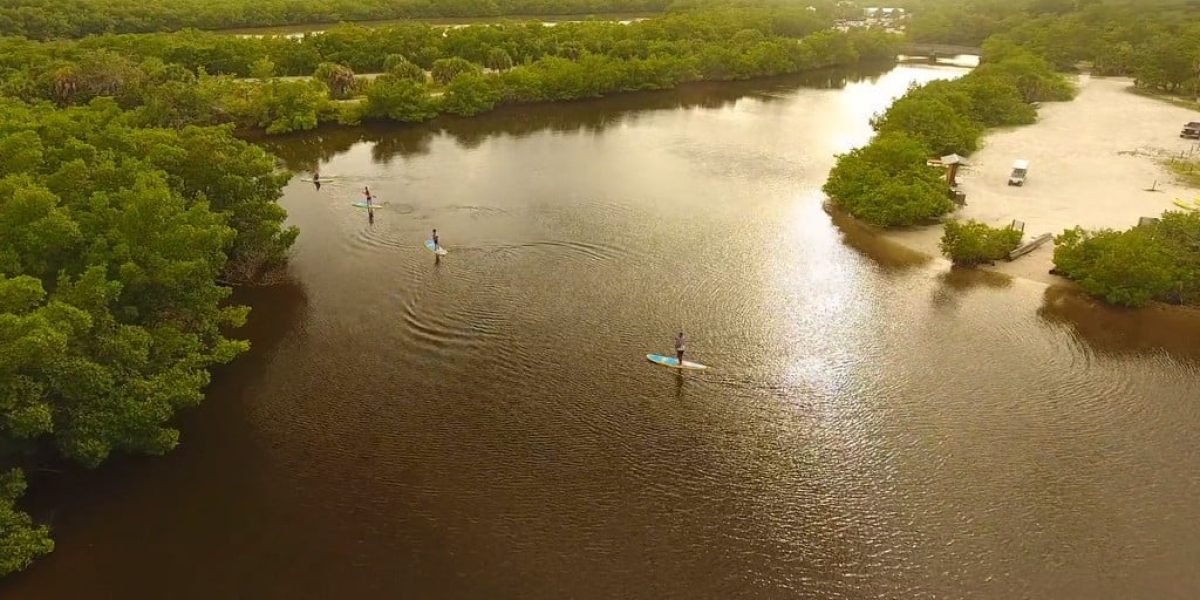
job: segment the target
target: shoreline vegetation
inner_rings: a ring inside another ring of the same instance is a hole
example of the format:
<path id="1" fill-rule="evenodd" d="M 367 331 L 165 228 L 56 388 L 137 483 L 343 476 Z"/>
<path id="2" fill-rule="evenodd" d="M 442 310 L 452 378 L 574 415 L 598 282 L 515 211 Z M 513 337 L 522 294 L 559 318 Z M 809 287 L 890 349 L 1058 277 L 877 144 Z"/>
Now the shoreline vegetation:
<path id="1" fill-rule="evenodd" d="M 1129 88 L 1129 92 L 1190 110 L 1200 111 L 1200 100 L 1194 96 L 1190 97 L 1186 97 L 1157 90 L 1140 87 L 1135 84 Z"/>
<path id="2" fill-rule="evenodd" d="M 881 31 L 835 31 L 833 3 L 814 1 L 814 8 L 770 0 L 673 2 L 669 14 L 634 23 L 500 23 L 447 29 L 419 23 L 370 28 L 349 25 L 308 36 L 241 37 L 192 30 L 173 33 L 109 33 L 72 39 L 54 39 L 98 31 L 175 29 L 199 22 L 175 18 L 158 2 L 135 4 L 80 0 L 35 4 L 13 13 L 13 2 L 0 0 L 0 31 L 44 40 L 0 36 L 0 275 L 0 481 L 0 577 L 23 569 L 54 547 L 49 528 L 16 508 L 26 484 L 23 470 L 59 460 L 94 469 L 116 454 L 163 454 L 179 443 L 174 414 L 201 402 L 213 367 L 246 352 L 249 343 L 227 336 L 245 322 L 249 309 L 230 302 L 230 284 L 255 285 L 281 269 L 298 232 L 284 225 L 286 212 L 276 203 L 288 178 L 263 149 L 233 135 L 238 128 L 276 134 L 365 121 L 422 122 L 443 114 L 469 117 L 503 105 L 594 98 L 621 92 L 672 88 L 687 82 L 739 80 L 894 59 L 902 37 Z M 244 0 L 178 2 L 173 10 L 211 12 L 216 25 L 272 25 L 272 16 L 242 12 Z M 619 12 L 665 9 L 659 0 L 596 3 L 567 0 L 553 6 L 604 6 Z M 550 13 L 549 5 L 518 1 L 505 6 L 515 12 Z M 283 1 L 259 8 L 265 11 L 324 3 Z M 455 7 L 451 0 L 438 0 L 421 6 Z M 368 81 L 354 72 L 382 72 Z"/>
<path id="3" fill-rule="evenodd" d="M 349 26 L 371 28 L 384 27 L 418 23 L 440 28 L 457 28 L 475 25 L 487 25 L 536 22 L 549 25 L 589 21 L 630 23 L 663 15 L 662 11 L 649 12 L 597 12 L 550 14 L 510 14 L 495 16 L 463 17 L 427 17 L 392 19 L 302 23 L 274 26 L 204 30 L 208 32 L 225 35 L 261 37 L 282 36 L 300 37 L 304 35 L 318 34 L 340 26 Z"/>
<path id="4" fill-rule="evenodd" d="M 163 454 L 178 444 L 179 432 L 171 425 L 176 411 L 200 404 L 210 377 L 209 367 L 228 362 L 249 348 L 247 342 L 226 337 L 245 322 L 249 308 L 228 303 L 232 289 L 217 281 L 252 283 L 282 266 L 298 231 L 284 226 L 285 212 L 276 202 L 289 176 L 276 172 L 274 158 L 260 148 L 234 137 L 229 128 L 186 127 L 178 130 L 134 127 L 113 99 L 95 99 L 86 106 L 58 109 L 46 103 L 31 104 L 0 98 L 0 239 L 0 470 L 0 575 L 19 570 L 54 547 L 48 531 L 12 506 L 25 486 L 21 467 L 63 459 L 93 469 L 117 453 Z"/>
<path id="5" fill-rule="evenodd" d="M 443 113 L 470 117 L 501 105 L 592 98 L 629 91 L 669 89 L 686 82 L 741 80 L 894 59 L 902 38 L 882 31 L 831 31 L 831 16 L 804 8 L 710 7 L 673 13 L 636 23 L 596 22 L 565 23 L 552 27 L 537 23 L 502 23 L 447 29 L 416 23 L 387 27 L 341 26 L 313 36 L 245 38 L 193 31 L 163 34 L 97 36 L 76 41 L 44 43 L 13 39 L 0 40 L 0 93 L 29 102 L 48 101 L 60 106 L 82 105 L 97 97 L 112 97 L 138 126 L 172 127 L 231 124 L 242 130 L 260 129 L 271 135 L 312 129 L 323 123 L 357 124 L 366 121 L 423 122 Z"/>
<path id="6" fill-rule="evenodd" d="M 674 5 L 687 4 L 669 0 L 394 0 L 387 2 L 364 0 L 280 0 L 252 3 L 241 0 L 173 0 L 169 3 L 110 0 L 0 0 L 0 36 L 19 36 L 39 40 L 75 38 L 112 33 L 156 33 L 193 29 L 213 31 L 409 19 L 461 19 L 515 17 L 530 15 L 552 16 L 635 13 L 661 13 Z"/>
<path id="7" fill-rule="evenodd" d="M 833 205 L 872 225 L 887 228 L 937 223 L 957 209 L 942 169 L 928 166 L 929 159 L 952 154 L 971 155 L 987 128 L 1031 124 L 1036 120 L 1035 103 L 1069 100 L 1076 91 L 1062 74 L 1085 62 L 1101 74 L 1132 76 L 1142 93 L 1194 93 L 1200 86 L 1200 13 L 1167 0 L 1134 3 L 1125 0 L 1080 3 L 1043 1 L 1029 2 L 1023 9 L 986 0 L 940 4 L 916 13 L 909 32 L 916 41 L 955 44 L 983 44 L 980 67 L 958 80 L 936 82 L 912 89 L 873 122 L 877 135 L 868 145 L 840 157 L 824 188 Z M 1138 307 L 1153 301 L 1200 306 L 1200 210 L 1167 210 L 1159 219 L 1126 230 L 1069 228 L 1055 237 L 1054 270 L 1094 296 L 1116 305 Z M 1006 225 L 947 222 L 941 245 L 942 253 L 957 265 L 976 265 L 1006 257 L 1021 239 Z M 1189 162 L 1171 168 L 1186 179 L 1195 166 Z"/>

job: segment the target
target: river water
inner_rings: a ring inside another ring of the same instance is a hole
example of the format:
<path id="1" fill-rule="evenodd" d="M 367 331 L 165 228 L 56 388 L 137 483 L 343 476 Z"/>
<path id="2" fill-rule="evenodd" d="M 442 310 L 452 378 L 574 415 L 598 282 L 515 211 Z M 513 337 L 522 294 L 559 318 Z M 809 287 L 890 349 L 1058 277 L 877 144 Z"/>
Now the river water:
<path id="1" fill-rule="evenodd" d="M 1059 288 L 982 273 L 959 273 L 822 211 L 820 188 L 835 155 L 869 139 L 868 119 L 913 82 L 960 75 L 954 67 L 900 66 L 884 73 L 827 74 L 515 109 L 424 126 L 328 131 L 272 143 L 288 165 L 341 178 L 318 191 L 296 179 L 283 200 L 301 234 L 286 285 L 240 293 L 255 309 L 246 333 L 255 349 L 217 374 L 206 404 L 184 416 L 182 447 L 167 457 L 123 460 L 90 475 L 41 475 L 30 503 L 56 530 L 58 550 L 0 589 L 4 598 L 831 598 L 1193 598 L 1200 594 L 1200 316 L 1180 310 L 1116 311 Z M 667 352 L 680 329 L 690 334 L 689 357 L 714 369 L 684 376 L 646 362 L 645 353 Z M 365 184 L 384 202 L 373 224 L 350 203 Z M 435 226 L 450 253 L 439 261 L 420 245 Z"/>

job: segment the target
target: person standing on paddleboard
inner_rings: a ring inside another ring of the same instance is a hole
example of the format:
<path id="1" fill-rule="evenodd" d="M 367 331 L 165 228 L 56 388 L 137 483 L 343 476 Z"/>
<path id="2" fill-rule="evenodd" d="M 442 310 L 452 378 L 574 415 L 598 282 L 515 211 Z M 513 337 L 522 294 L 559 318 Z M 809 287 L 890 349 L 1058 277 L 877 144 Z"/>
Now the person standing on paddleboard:
<path id="1" fill-rule="evenodd" d="M 683 332 L 679 332 L 675 339 L 675 348 L 679 365 L 682 366 L 684 354 L 686 347 L 686 339 Z"/>
<path id="2" fill-rule="evenodd" d="M 368 186 L 364 186 L 363 192 L 365 197 L 365 201 L 368 206 L 373 205 L 373 198 Z"/>
<path id="3" fill-rule="evenodd" d="M 432 235 L 431 239 L 434 244 L 434 251 L 435 251 L 441 248 L 438 235 L 436 229 L 432 229 Z"/>

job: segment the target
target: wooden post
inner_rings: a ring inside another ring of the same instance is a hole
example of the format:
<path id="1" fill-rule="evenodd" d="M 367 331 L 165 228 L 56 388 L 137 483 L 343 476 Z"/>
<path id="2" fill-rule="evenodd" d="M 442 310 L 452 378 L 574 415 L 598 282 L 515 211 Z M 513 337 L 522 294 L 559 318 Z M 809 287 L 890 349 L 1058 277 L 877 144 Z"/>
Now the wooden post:
<path id="1" fill-rule="evenodd" d="M 947 182 L 949 186 L 954 187 L 956 184 L 956 176 L 959 165 L 958 163 L 953 163 L 948 166 L 947 173 Z"/>

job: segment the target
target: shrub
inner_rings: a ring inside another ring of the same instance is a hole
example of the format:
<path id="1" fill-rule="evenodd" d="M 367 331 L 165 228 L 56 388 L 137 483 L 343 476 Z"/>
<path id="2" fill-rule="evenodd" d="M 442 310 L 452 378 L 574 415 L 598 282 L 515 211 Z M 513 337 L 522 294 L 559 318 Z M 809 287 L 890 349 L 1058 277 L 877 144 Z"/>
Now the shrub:
<path id="1" fill-rule="evenodd" d="M 402 79 L 386 73 L 374 80 L 367 90 L 366 100 L 361 106 L 361 115 L 346 115 L 342 119 L 347 122 L 353 122 L 362 118 L 373 119 L 388 119 L 404 122 L 420 122 L 430 120 L 437 115 L 435 100 L 430 97 L 428 86 L 406 79 Z"/>
<path id="2" fill-rule="evenodd" d="M 1138 227 L 1125 231 L 1102 230 L 1093 232 L 1077 228 L 1066 231 L 1058 237 L 1054 258 L 1057 271 L 1064 276 L 1077 282 L 1083 289 L 1112 303 L 1130 306 L 1140 306 L 1152 300 L 1181 304 L 1200 305 L 1200 213 L 1172 211 L 1164 214 L 1158 223 Z"/>
<path id="3" fill-rule="evenodd" d="M 465 59 L 456 57 L 435 60 L 432 66 L 431 75 L 435 82 L 444 85 L 448 84 L 456 77 L 465 73 L 472 73 L 479 72 L 479 66 Z"/>
<path id="4" fill-rule="evenodd" d="M 1093 232 L 1076 227 L 1056 237 L 1054 260 L 1057 272 L 1078 283 L 1086 292 L 1100 297 L 1111 303 L 1128 306 L 1141 306 L 1154 299 L 1167 297 L 1175 287 L 1176 262 L 1161 239 L 1154 234 L 1156 228 L 1150 227 L 1135 228 L 1127 231 L 1102 230 Z"/>
<path id="5" fill-rule="evenodd" d="M 505 71 L 514 67 L 514 62 L 510 54 L 504 48 L 494 47 L 489 50 L 487 55 L 485 64 L 490 69 L 498 71 Z"/>
<path id="6" fill-rule="evenodd" d="M 942 253 L 957 265 L 970 266 L 1006 258 L 1011 251 L 1018 247 L 1022 238 L 1022 233 L 1012 227 L 996 228 L 973 220 L 964 222 L 952 221 L 945 223 L 945 231 L 940 244 Z"/>
<path id="7" fill-rule="evenodd" d="M 459 76 L 450 82 L 442 99 L 442 110 L 460 116 L 471 116 L 492 110 L 500 99 L 501 95 L 495 84 L 494 80 L 481 74 L 467 73 Z"/>
<path id="8" fill-rule="evenodd" d="M 346 98 L 355 87 L 355 75 L 353 70 L 343 65 L 331 63 L 323 63 L 313 72 L 313 77 L 323 83 L 329 88 L 331 97 L 337 99 Z"/>
<path id="9" fill-rule="evenodd" d="M 385 61 L 384 66 L 387 73 L 399 79 L 405 79 L 419 83 L 425 83 L 427 79 L 426 72 L 419 66 L 399 55 L 389 55 Z"/>

